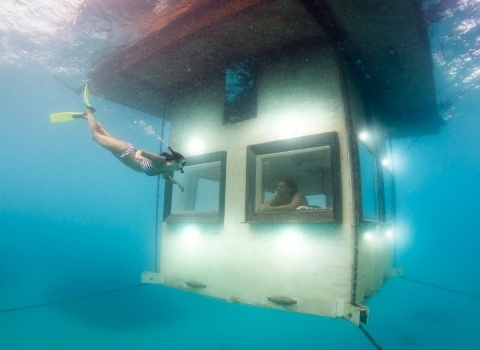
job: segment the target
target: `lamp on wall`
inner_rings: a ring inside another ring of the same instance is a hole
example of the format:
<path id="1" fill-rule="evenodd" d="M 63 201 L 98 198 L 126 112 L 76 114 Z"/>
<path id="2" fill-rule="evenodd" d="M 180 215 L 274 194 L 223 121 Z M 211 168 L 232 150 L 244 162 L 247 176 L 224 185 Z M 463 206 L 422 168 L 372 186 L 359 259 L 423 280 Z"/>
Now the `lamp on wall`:
<path id="1" fill-rule="evenodd" d="M 368 131 L 365 130 L 361 131 L 358 135 L 358 136 L 361 141 L 366 143 L 367 142 L 370 140 L 370 133 L 369 135 Z"/>
<path id="2" fill-rule="evenodd" d="M 370 242 L 374 240 L 374 236 L 372 232 L 368 231 L 365 231 L 363 235 L 363 239 Z"/>
<path id="3" fill-rule="evenodd" d="M 394 234 L 392 229 L 388 229 L 385 231 L 385 235 L 387 238 L 391 238 L 390 239 L 394 237 Z"/>
<path id="4" fill-rule="evenodd" d="M 205 143 L 203 139 L 199 138 L 193 138 L 189 140 L 187 144 L 188 153 L 192 155 L 196 155 L 204 153 L 205 147 Z"/>
<path id="5" fill-rule="evenodd" d="M 190 225 L 186 227 L 185 228 L 182 233 L 183 235 L 182 239 L 183 238 L 187 244 L 195 244 L 198 239 L 199 235 L 199 231 L 198 228 L 192 225 Z"/>
<path id="6" fill-rule="evenodd" d="M 286 138 L 294 136 L 297 134 L 297 123 L 296 123 L 292 120 L 287 119 L 282 121 L 277 124 L 278 130 L 279 135 L 283 138 Z"/>

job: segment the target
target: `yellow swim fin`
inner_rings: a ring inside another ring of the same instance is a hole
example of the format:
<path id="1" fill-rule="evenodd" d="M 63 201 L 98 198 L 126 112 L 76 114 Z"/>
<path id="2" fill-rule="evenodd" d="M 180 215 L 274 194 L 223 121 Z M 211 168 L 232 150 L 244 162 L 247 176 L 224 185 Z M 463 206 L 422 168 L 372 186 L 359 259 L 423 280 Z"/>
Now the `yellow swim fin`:
<path id="1" fill-rule="evenodd" d="M 64 122 L 75 120 L 83 117 L 84 113 L 80 112 L 60 112 L 62 113 L 58 113 L 50 114 L 50 119 L 51 123 Z M 90 104 L 88 100 L 89 96 L 89 93 L 87 84 L 86 83 L 84 90 L 84 95 L 83 93 L 84 100 L 86 107 L 92 111 L 93 112 L 95 112 L 95 110 Z"/>
<path id="2" fill-rule="evenodd" d="M 81 112 L 60 112 L 62 113 L 58 113 L 50 114 L 50 119 L 51 123 L 61 122 L 65 122 L 75 120 L 83 117 L 83 113 Z"/>
<path id="3" fill-rule="evenodd" d="M 93 112 L 95 112 L 95 108 L 94 108 L 90 105 L 89 100 L 88 101 L 89 95 L 88 84 L 85 85 L 84 94 L 84 102 L 87 108 L 88 108 Z"/>

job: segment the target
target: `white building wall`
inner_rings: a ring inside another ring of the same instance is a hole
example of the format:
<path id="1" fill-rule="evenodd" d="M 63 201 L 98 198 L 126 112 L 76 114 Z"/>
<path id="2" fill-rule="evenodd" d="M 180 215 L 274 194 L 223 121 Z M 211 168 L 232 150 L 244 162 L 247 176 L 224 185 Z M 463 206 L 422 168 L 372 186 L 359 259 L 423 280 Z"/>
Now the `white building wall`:
<path id="1" fill-rule="evenodd" d="M 351 179 L 345 124 L 345 114 L 338 69 L 332 52 L 325 48 L 309 52 L 299 51 L 296 56 L 261 67 L 258 84 L 258 111 L 257 118 L 234 124 L 222 125 L 223 109 L 223 80 L 189 96 L 178 99 L 171 104 L 168 114 L 172 121 L 171 144 L 187 156 L 218 151 L 227 151 L 227 170 L 224 225 L 163 223 L 161 244 L 160 281 L 165 284 L 235 301 L 335 317 L 337 301 L 349 301 L 351 293 L 353 254 Z M 322 133 L 336 131 L 339 136 L 343 200 L 343 219 L 341 224 L 245 224 L 246 154 L 247 146 L 282 139 Z M 266 299 L 271 296 L 285 296 L 296 300 L 297 304 L 286 307 L 275 304 Z M 192 288 L 184 283 L 191 280 L 202 283 L 206 287 Z M 191 143 L 198 145 L 192 149 L 188 148 Z"/>

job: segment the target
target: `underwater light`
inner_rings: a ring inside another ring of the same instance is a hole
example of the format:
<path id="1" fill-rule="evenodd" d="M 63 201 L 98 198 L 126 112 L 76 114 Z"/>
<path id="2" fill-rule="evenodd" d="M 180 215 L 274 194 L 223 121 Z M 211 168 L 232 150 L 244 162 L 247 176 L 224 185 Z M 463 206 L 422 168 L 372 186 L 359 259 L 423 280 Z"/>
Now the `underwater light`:
<path id="1" fill-rule="evenodd" d="M 296 247 L 303 242 L 302 235 L 296 228 L 285 228 L 281 233 L 280 238 L 279 236 L 280 240 L 282 246 L 287 249 L 291 249 Z"/>
<path id="2" fill-rule="evenodd" d="M 282 237 L 283 242 L 289 246 L 294 245 L 298 243 L 300 238 L 298 232 L 294 230 L 290 229 L 283 232 Z"/>
<path id="3" fill-rule="evenodd" d="M 195 243 L 197 240 L 199 236 L 199 231 L 196 227 L 192 226 L 187 226 L 189 227 L 186 227 L 182 233 L 183 233 L 183 237 L 187 243 Z"/>
<path id="4" fill-rule="evenodd" d="M 361 141 L 365 142 L 369 141 L 370 137 L 370 135 L 367 131 L 363 130 L 365 131 L 361 131 L 358 136 Z"/>
<path id="5" fill-rule="evenodd" d="M 279 123 L 278 126 L 279 134 L 283 137 L 289 137 L 294 136 L 297 132 L 297 123 L 291 120 L 286 120 L 284 121 Z"/>
<path id="6" fill-rule="evenodd" d="M 388 229 L 387 231 L 386 229 L 385 236 L 389 238 L 393 238 L 394 234 L 393 236 L 393 231 L 390 229 Z"/>
<path id="7" fill-rule="evenodd" d="M 195 155 L 204 153 L 205 145 L 205 143 L 203 139 L 198 138 L 194 138 L 190 140 L 187 145 L 188 151 L 190 154 Z"/>
<path id="8" fill-rule="evenodd" d="M 381 161 L 382 166 L 387 167 L 389 167 L 391 164 L 390 160 L 386 158 L 383 158 Z"/>
<path id="9" fill-rule="evenodd" d="M 374 237 L 375 236 L 371 233 L 373 232 L 368 231 L 364 233 L 363 238 L 367 241 L 373 241 Z"/>

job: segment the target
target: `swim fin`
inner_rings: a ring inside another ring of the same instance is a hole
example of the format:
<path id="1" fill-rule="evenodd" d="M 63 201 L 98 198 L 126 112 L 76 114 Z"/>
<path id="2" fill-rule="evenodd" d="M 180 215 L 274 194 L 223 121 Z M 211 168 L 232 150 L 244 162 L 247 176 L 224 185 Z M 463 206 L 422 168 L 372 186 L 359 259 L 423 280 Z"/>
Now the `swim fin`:
<path id="1" fill-rule="evenodd" d="M 97 111 L 90 105 L 90 104 L 88 100 L 89 95 L 88 84 L 85 85 L 84 94 L 84 102 L 87 108 L 88 108 L 93 112 Z"/>
<path id="2" fill-rule="evenodd" d="M 50 119 L 51 123 L 61 122 L 65 122 L 78 119 L 83 117 L 84 113 L 80 112 L 60 112 L 62 113 L 58 113 L 50 114 Z"/>
<path id="3" fill-rule="evenodd" d="M 52 123 L 61 122 L 65 122 L 82 118 L 85 114 L 81 112 L 60 112 L 62 113 L 58 113 L 50 114 L 50 120 Z M 87 84 L 86 83 L 84 90 L 84 100 L 86 107 L 92 111 L 93 112 L 95 112 L 95 108 L 92 107 L 88 101 L 89 93 Z"/>

